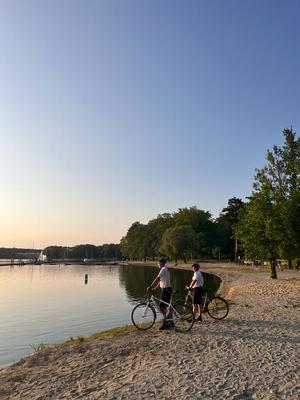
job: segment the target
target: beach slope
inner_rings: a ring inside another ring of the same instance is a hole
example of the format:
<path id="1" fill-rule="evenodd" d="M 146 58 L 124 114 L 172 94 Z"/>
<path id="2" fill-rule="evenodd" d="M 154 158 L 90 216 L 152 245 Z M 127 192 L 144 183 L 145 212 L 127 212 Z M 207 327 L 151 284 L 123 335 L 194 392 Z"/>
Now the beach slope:
<path id="1" fill-rule="evenodd" d="M 105 335 L 99 338 L 47 350 L 25 358 L 16 364 L 0 371 L 0 400 L 85 399 L 119 399 L 206 399 L 220 400 L 227 399 L 300 399 L 300 286 L 299 273 L 295 272 L 280 273 L 278 281 L 269 279 L 266 273 L 245 273 L 235 274 L 222 287 L 231 303 L 230 312 L 224 321 L 215 321 L 205 314 L 202 322 L 196 323 L 192 331 L 186 334 L 180 334 L 171 330 L 159 331 L 157 325 L 147 332 L 139 332 L 134 330 L 116 335 Z"/>

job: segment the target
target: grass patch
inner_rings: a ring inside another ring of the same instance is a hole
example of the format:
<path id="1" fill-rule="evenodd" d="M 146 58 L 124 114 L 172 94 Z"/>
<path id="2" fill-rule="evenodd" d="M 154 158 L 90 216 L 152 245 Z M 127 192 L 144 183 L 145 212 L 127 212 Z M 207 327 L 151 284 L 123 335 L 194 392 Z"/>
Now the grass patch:
<path id="1" fill-rule="evenodd" d="M 93 341 L 94 340 L 103 339 L 107 337 L 116 337 L 120 335 L 128 333 L 136 330 L 137 329 L 132 326 L 122 326 L 124 327 L 120 327 L 112 328 L 108 330 L 101 332 L 97 332 L 91 335 L 86 337 L 82 336 L 72 337 L 72 336 L 67 340 L 64 342 L 53 345 L 53 347 L 58 348 L 68 345 L 73 345 L 85 342 Z"/>
<path id="2" fill-rule="evenodd" d="M 50 344 L 48 343 L 41 343 L 37 345 L 31 345 L 29 346 L 33 349 L 35 353 L 40 353 L 49 348 L 50 346 Z"/>
<path id="3" fill-rule="evenodd" d="M 127 325 L 127 326 L 112 328 L 108 330 L 101 332 L 95 333 L 88 337 L 87 340 L 91 339 L 89 340 L 104 338 L 110 336 L 114 337 L 119 335 L 128 333 L 134 331 L 136 331 L 136 328 L 132 326 Z"/>

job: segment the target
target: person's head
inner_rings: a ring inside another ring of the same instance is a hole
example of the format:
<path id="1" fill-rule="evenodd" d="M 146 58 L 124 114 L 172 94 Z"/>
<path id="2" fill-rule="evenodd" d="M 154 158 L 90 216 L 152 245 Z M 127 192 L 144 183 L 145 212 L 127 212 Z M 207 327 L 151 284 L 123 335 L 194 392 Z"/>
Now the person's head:
<path id="1" fill-rule="evenodd" d="M 194 272 L 199 270 L 200 268 L 200 264 L 198 263 L 196 263 L 192 265 L 192 268 Z"/>
<path id="2" fill-rule="evenodd" d="M 162 268 L 166 265 L 167 261 L 165 258 L 160 258 L 158 263 L 160 268 Z"/>

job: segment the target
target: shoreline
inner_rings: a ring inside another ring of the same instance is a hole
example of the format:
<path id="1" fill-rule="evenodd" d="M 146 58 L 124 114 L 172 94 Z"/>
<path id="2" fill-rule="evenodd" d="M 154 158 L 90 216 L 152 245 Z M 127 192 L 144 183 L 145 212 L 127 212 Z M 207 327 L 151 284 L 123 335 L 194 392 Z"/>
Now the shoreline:
<path id="1" fill-rule="evenodd" d="M 132 327 L 122 327 L 99 333 L 76 343 L 58 345 L 24 358 L 15 364 L 0 370 L 0 399 L 91 399 L 174 399 L 269 399 L 300 398 L 300 388 L 299 346 L 300 340 L 300 273 L 296 271 L 278 272 L 278 280 L 270 280 L 268 272 L 250 271 L 233 266 L 217 264 L 212 266 L 201 262 L 201 271 L 216 274 L 223 280 L 218 292 L 225 296 L 232 303 L 228 317 L 222 321 L 213 321 L 205 314 L 203 323 L 195 324 L 191 332 L 186 334 L 179 334 L 173 331 L 160 332 L 156 326 L 145 332 L 139 332 Z M 189 265 L 181 265 L 178 269 L 190 269 Z"/>

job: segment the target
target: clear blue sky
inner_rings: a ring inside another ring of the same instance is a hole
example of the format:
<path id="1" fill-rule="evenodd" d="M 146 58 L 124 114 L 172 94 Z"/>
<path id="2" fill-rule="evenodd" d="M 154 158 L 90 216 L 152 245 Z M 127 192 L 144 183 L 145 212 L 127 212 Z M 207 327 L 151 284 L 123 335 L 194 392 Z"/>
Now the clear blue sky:
<path id="1" fill-rule="evenodd" d="M 160 213 L 176 211 L 180 207 L 195 205 L 217 216 L 233 195 L 244 199 L 251 191 L 255 169 L 264 166 L 266 150 L 275 144 L 282 145 L 282 129 L 291 126 L 300 134 L 300 4 L 299 0 L 277 1 L 273 0 L 245 1 L 107 0 L 96 1 L 60 0 L 1 0 L 0 41 L 0 125 L 1 145 L 0 168 L 0 246 L 42 247 L 49 244 L 72 245 L 80 243 L 95 243 L 118 242 L 135 220 L 146 222 Z"/>

